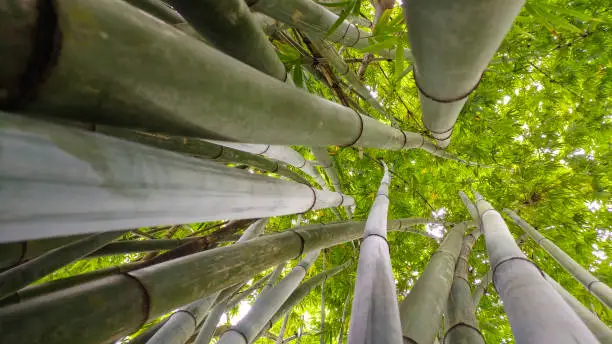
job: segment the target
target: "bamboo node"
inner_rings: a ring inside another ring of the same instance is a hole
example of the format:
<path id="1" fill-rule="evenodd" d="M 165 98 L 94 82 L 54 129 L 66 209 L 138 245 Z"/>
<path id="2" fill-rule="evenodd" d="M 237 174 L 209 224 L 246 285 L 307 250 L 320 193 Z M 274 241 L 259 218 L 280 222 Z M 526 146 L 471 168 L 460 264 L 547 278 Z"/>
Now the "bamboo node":
<path id="1" fill-rule="evenodd" d="M 343 147 L 350 147 L 354 145 L 358 142 L 361 137 L 363 133 L 364 127 L 363 119 L 362 117 L 356 110 L 352 109 L 351 109 L 357 116 L 359 120 L 359 131 L 357 136 L 352 143 L 350 143 L 346 145 L 340 146 Z"/>
<path id="2" fill-rule="evenodd" d="M 590 293 L 591 291 L 591 286 L 595 283 L 602 283 L 602 284 L 604 283 L 598 280 L 595 280 L 590 282 L 587 285 L 587 289 Z"/>
<path id="3" fill-rule="evenodd" d="M 300 251 L 296 257 L 297 258 L 298 258 L 303 254 L 305 246 L 305 240 L 303 236 L 298 232 L 294 230 L 291 230 L 289 231 L 295 234 L 299 237 L 301 246 L 300 249 Z"/>
<path id="4" fill-rule="evenodd" d="M 404 344 L 408 343 L 413 344 L 418 344 L 418 342 L 417 342 L 413 339 L 407 336 L 403 335 Z"/>
<path id="5" fill-rule="evenodd" d="M 499 293 L 495 282 L 496 270 L 503 264 L 510 261 L 515 260 L 522 260 L 527 262 L 531 264 L 539 271 L 543 278 L 545 278 L 544 272 L 532 261 L 524 257 L 511 257 L 504 259 L 499 262 L 493 266 L 492 270 L 492 279 L 493 285 L 497 293 L 498 292 Z"/>
<path id="6" fill-rule="evenodd" d="M 304 214 L 310 211 L 315 207 L 317 199 L 316 191 L 315 190 L 312 186 L 308 185 L 305 185 L 309 187 L 312 192 L 313 196 L 313 200 L 311 205 L 308 209 L 301 213 L 302 214 Z"/>
<path id="7" fill-rule="evenodd" d="M 451 331 L 452 331 L 457 328 L 462 327 L 466 327 L 476 331 L 481 338 L 483 338 L 483 342 L 484 342 L 484 338 L 480 330 L 476 327 L 470 324 L 468 324 L 464 322 L 458 322 L 449 328 L 444 335 L 442 343 L 446 343 L 446 339 Z"/>
<path id="8" fill-rule="evenodd" d="M 143 305 L 142 309 L 143 313 L 143 318 L 138 328 L 142 327 L 147 321 L 149 319 L 151 306 L 151 298 L 147 289 L 145 285 L 136 277 L 132 275 L 128 272 L 122 272 L 121 274 L 134 281 L 135 281 L 143 296 Z"/>
<path id="9" fill-rule="evenodd" d="M 371 236 L 374 236 L 379 237 L 383 239 L 389 248 L 389 244 L 387 238 L 385 236 L 375 233 L 370 233 L 366 235 L 365 235 L 363 239 L 364 240 Z"/>
<path id="10" fill-rule="evenodd" d="M 469 91 L 464 94 L 454 98 L 444 99 L 438 99 L 425 92 L 421 87 L 417 79 L 416 64 L 413 64 L 413 76 L 416 85 L 420 93 L 429 99 L 435 102 L 442 103 L 450 103 L 458 101 L 466 98 L 478 87 L 484 73 L 484 72 L 480 75 L 479 79 L 475 85 Z"/>
<path id="11" fill-rule="evenodd" d="M 195 317 L 190 311 L 183 309 L 179 309 L 173 313 L 170 317 L 175 314 L 178 313 L 184 313 L 188 315 L 193 321 L 194 323 L 194 327 L 197 328 L 197 321 Z"/>

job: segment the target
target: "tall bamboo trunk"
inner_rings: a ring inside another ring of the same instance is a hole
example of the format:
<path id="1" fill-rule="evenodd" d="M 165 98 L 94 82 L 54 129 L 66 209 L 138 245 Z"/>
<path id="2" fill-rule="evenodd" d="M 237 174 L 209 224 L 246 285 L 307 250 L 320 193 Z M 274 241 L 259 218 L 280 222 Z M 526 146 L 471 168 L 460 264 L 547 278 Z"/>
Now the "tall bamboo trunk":
<path id="1" fill-rule="evenodd" d="M 518 247 L 500 214 L 486 201 L 480 195 L 476 193 L 476 204 L 481 220 L 481 227 L 484 233 L 493 277 L 493 282 L 500 297 L 504 303 L 504 307 L 512 328 L 515 340 L 519 343 L 598 343 L 596 338 L 572 310 L 545 280 L 541 271 L 535 264 L 528 260 Z"/>
<path id="2" fill-rule="evenodd" d="M 334 166 L 333 161 L 329 153 L 325 147 L 311 147 L 311 151 L 321 166 L 325 171 L 330 180 L 335 192 L 343 192 L 338 174 L 336 169 Z M 351 206 L 344 206 L 345 210 L 349 219 L 352 219 L 352 214 L 353 214 Z"/>
<path id="3" fill-rule="evenodd" d="M 590 310 L 586 307 L 556 281 L 545 273 L 545 277 L 547 281 L 561 296 L 564 300 L 574 311 L 602 344 L 612 343 L 612 330 L 605 324 Z"/>
<path id="4" fill-rule="evenodd" d="M 541 234 L 534 228 L 512 211 L 504 208 L 504 212 L 513 219 L 516 224 L 527 233 L 530 237 L 562 266 L 592 294 L 600 300 L 605 305 L 612 310 L 612 288 L 609 287 L 576 262 L 567 254 L 552 242 Z"/>
<path id="5" fill-rule="evenodd" d="M 52 37 L 41 37 L 42 41 L 51 41 L 56 30 L 63 32 L 57 43 L 61 45 L 58 56 L 43 62 L 36 70 L 45 70 L 53 63 L 43 81 L 37 80 L 37 98 L 31 99 L 25 94 L 8 92 L 9 98 L 1 102 L 0 108 L 18 109 L 23 113 L 135 128 L 181 135 L 241 142 L 254 142 L 287 145 L 354 145 L 396 149 L 421 147 L 426 140 L 421 134 L 405 133 L 332 102 L 314 96 L 272 78 L 196 40 L 186 37 L 183 33 L 165 25 L 123 1 L 74 0 L 55 3 L 54 11 L 40 14 L 42 19 L 56 22 L 58 26 L 39 31 Z M 24 42 L 29 42 L 30 33 L 26 29 L 23 35 L 12 33 Z M 31 73 L 35 70 L 19 70 L 18 74 Z M 37 13 L 34 3 L 28 10 Z M 80 20 L 85 14 L 90 20 Z M 13 13 L 2 13 L 7 17 Z"/>
<path id="6" fill-rule="evenodd" d="M 445 320 L 449 323 L 444 336 L 444 343 L 453 344 L 458 343 L 481 344 L 485 343 L 483 336 L 477 326 L 477 322 L 475 316 L 475 309 L 472 297 L 468 274 L 469 264 L 469 257 L 473 247 L 478 238 L 481 234 L 480 230 L 474 230 L 464 238 L 461 250 L 455 267 L 455 271 L 452 285 L 446 306 Z"/>
<path id="7" fill-rule="evenodd" d="M 219 339 L 219 344 L 227 344 L 236 343 L 247 344 L 252 342 L 288 298 L 296 289 L 305 276 L 307 271 L 320 254 L 320 248 L 309 252 L 303 260 L 284 278 L 274 287 L 260 294 L 246 316 L 235 325 Z"/>
<path id="8" fill-rule="evenodd" d="M 384 174 L 365 226 L 359 257 L 349 332 L 348 344 L 373 343 L 400 343 L 402 339 L 402 333 L 394 279 L 391 264 L 387 239 L 387 221 L 389 201 L 388 191 L 390 183 L 390 176 L 387 168 L 384 164 Z"/>
<path id="9" fill-rule="evenodd" d="M 430 260 L 422 274 L 407 296 L 400 304 L 400 312 L 403 335 L 403 342 L 407 344 L 416 343 L 420 344 L 433 342 L 437 335 L 445 305 L 451 289 L 455 267 L 462 245 L 462 241 L 467 228 L 472 225 L 474 221 L 465 221 L 452 227 Z"/>
<path id="10" fill-rule="evenodd" d="M 524 0 L 502 0 L 492 1 L 466 0 L 459 2 L 451 0 L 410 0 L 403 2 L 409 38 L 414 56 L 414 77 L 419 90 L 424 125 L 431 132 L 441 148 L 449 145 L 453 127 L 460 112 L 468 97 L 478 85 L 481 76 L 522 7 Z"/>
<path id="11" fill-rule="evenodd" d="M 108 232 L 95 234 L 52 250 L 27 262 L 0 273 L 0 300 L 35 281 L 64 266 L 83 257 L 105 245 L 124 234 L 124 232 Z"/>
<path id="12" fill-rule="evenodd" d="M 113 127 L 107 126 L 96 125 L 88 128 L 96 132 L 155 147 L 201 158 L 208 159 L 224 163 L 242 164 L 260 169 L 266 171 L 278 174 L 304 184 L 310 184 L 304 178 L 277 161 L 270 160 L 263 156 L 249 153 L 239 150 L 226 147 L 202 140 L 185 137 L 170 136 L 159 134 L 154 134 Z"/>
<path id="13" fill-rule="evenodd" d="M 347 20 L 342 21 L 333 32 L 327 34 L 339 18 L 339 16 L 313 1 L 305 0 L 291 0 L 287 1 L 277 0 L 248 0 L 247 3 L 253 10 L 263 13 L 273 18 L 307 33 L 313 37 L 327 40 L 339 43 L 345 46 L 360 49 L 368 47 L 371 34 L 361 30 Z M 395 55 L 395 49 L 387 49 L 379 52 L 382 56 L 393 58 Z M 406 59 L 412 60 L 412 56 L 409 49 L 404 49 L 403 53 Z M 299 16 L 294 14 L 299 12 Z"/>
<path id="14" fill-rule="evenodd" d="M 352 197 L 333 192 L 317 190 L 305 185 L 253 174 L 214 163 L 83 131 L 10 115 L 0 114 L 0 145 L 4 146 L 0 160 L 0 199 L 12 201 L 0 210 L 0 241 L 4 242 L 148 226 L 209 221 L 223 219 L 253 218 L 305 212 L 310 210 L 354 204 Z"/>
<path id="15" fill-rule="evenodd" d="M 219 296 L 222 291 L 218 291 L 206 297 L 181 308 L 172 314 L 166 323 L 147 343 L 152 344 L 183 344 L 190 338 Z M 255 238 L 263 233 L 265 227 L 268 221 L 268 218 L 257 221 L 248 227 L 236 243 L 242 243 Z M 242 282 L 237 285 L 242 287 Z"/>

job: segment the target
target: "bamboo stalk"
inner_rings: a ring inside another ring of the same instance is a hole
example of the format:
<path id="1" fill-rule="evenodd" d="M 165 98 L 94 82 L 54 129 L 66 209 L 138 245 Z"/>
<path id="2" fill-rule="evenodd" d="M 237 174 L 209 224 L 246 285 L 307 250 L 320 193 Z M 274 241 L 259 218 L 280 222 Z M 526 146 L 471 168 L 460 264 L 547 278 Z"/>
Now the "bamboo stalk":
<path id="1" fill-rule="evenodd" d="M 287 312 L 287 313 L 283 319 L 279 333 L 278 338 L 277 336 L 276 344 L 280 344 L 284 343 L 283 337 L 284 339 L 284 333 L 286 329 L 287 324 L 291 313 L 289 312 Z"/>
<path id="2" fill-rule="evenodd" d="M 310 147 L 311 151 L 324 170 L 327 174 L 335 191 L 340 193 L 342 189 L 337 171 L 333 165 L 333 162 L 326 148 L 322 147 Z M 349 219 L 349 221 L 352 217 L 353 212 L 352 211 L 351 206 L 345 206 L 344 208 L 346 212 Z"/>
<path id="3" fill-rule="evenodd" d="M 14 98 L 7 101 L 23 113 L 49 117 L 59 117 L 85 122 L 127 127 L 186 136 L 195 136 L 239 142 L 261 142 L 284 145 L 355 145 L 390 149 L 419 148 L 426 140 L 418 133 L 404 133 L 335 103 L 322 99 L 280 82 L 193 39 L 168 26 L 159 25 L 158 21 L 126 3 L 119 1 L 74 0 L 57 2 L 55 12 L 58 28 L 61 32 L 61 50 L 44 80 L 37 85 L 37 97 L 28 101 Z M 82 21 L 77 13 L 87 15 L 91 20 Z M 103 58 L 99 56 L 121 56 L 121 59 Z M 135 39 L 140 44 L 132 44 Z"/>
<path id="4" fill-rule="evenodd" d="M 303 177 L 289 169 L 285 166 L 262 156 L 248 153 L 243 151 L 222 146 L 214 143 L 196 139 L 184 137 L 179 137 L 148 133 L 107 126 L 96 125 L 92 130 L 96 132 L 155 147 L 201 158 L 208 159 L 224 163 L 242 164 L 254 167 L 262 170 L 278 174 L 304 184 L 310 184 Z"/>
<path id="5" fill-rule="evenodd" d="M 274 0 L 248 0 L 247 3 L 253 10 L 265 14 L 286 24 L 294 27 L 310 35 L 315 38 L 326 39 L 330 41 L 339 43 L 345 46 L 360 49 L 366 48 L 369 44 L 369 39 L 372 35 L 361 30 L 347 20 L 342 21 L 333 32 L 327 34 L 338 19 L 338 15 L 321 6 L 313 1 L 303 0 L 292 0 L 288 1 Z M 379 52 L 383 57 L 392 58 L 395 56 L 395 49 L 386 49 Z M 412 60 L 412 55 L 410 49 L 404 49 L 404 55 L 406 59 Z M 299 12 L 299 16 L 294 14 Z"/>
<path id="6" fill-rule="evenodd" d="M 309 252 L 291 272 L 286 277 L 279 281 L 277 285 L 270 289 L 260 294 L 247 314 L 235 325 L 227 332 L 221 336 L 218 342 L 220 344 L 240 343 L 245 344 L 251 343 L 264 328 L 269 321 L 298 286 L 305 276 L 308 270 L 320 254 L 321 249 L 316 249 Z"/>
<path id="7" fill-rule="evenodd" d="M 180 24 L 185 22 L 184 18 L 164 2 L 160 0 L 125 0 L 125 1 L 138 8 L 146 12 L 171 25 L 175 25 Z"/>
<path id="8" fill-rule="evenodd" d="M 344 334 L 344 325 L 346 317 L 346 312 L 349 304 L 351 300 L 351 295 L 350 292 L 345 300 L 345 302 L 343 308 L 341 320 L 340 325 L 340 329 L 338 337 L 338 344 L 343 344 Z"/>
<path id="9" fill-rule="evenodd" d="M 400 343 L 402 339 L 402 331 L 393 274 L 392 272 L 387 237 L 387 221 L 389 201 L 388 191 L 391 179 L 387 167 L 383 162 L 384 173 L 375 199 L 366 223 L 360 248 L 359 260 L 355 285 L 348 340 L 349 344 L 356 343 Z"/>
<path id="10" fill-rule="evenodd" d="M 321 294 L 320 317 L 320 344 L 325 344 L 325 335 L 324 331 L 325 327 L 325 284 L 326 280 L 324 279 L 321 283 Z M 325 250 L 323 255 L 322 262 L 322 269 L 324 273 L 326 271 L 325 260 L 326 262 L 325 252 Z M 288 317 L 289 313 L 285 316 Z"/>
<path id="11" fill-rule="evenodd" d="M 86 237 L 88 235 L 79 235 L 75 236 L 61 237 L 37 240 L 16 242 L 0 244 L 0 270 L 12 267 L 36 257 L 55 248 L 63 246 Z"/>
<path id="12" fill-rule="evenodd" d="M 155 334 L 147 343 L 152 344 L 183 344 L 190 338 L 222 292 L 218 291 L 186 306 L 173 313 L 168 320 Z M 257 221 L 249 226 L 238 240 L 237 243 L 241 243 L 253 239 L 263 233 L 265 227 L 269 219 L 265 218 Z M 231 292 L 236 287 L 241 288 L 242 282 L 237 285 L 229 288 Z"/>
<path id="13" fill-rule="evenodd" d="M 142 240 L 127 240 L 110 243 L 89 254 L 88 257 L 94 257 L 114 255 L 118 255 L 128 253 L 148 252 L 173 249 L 191 241 L 196 240 L 194 237 L 190 239 L 164 239 Z"/>
<path id="14" fill-rule="evenodd" d="M 483 72 L 524 4 L 525 0 L 502 0 L 494 1 L 464 0 L 460 5 L 454 0 L 410 0 L 403 3 L 407 26 L 409 39 L 414 57 L 414 77 L 419 89 L 419 95 L 423 116 L 423 124 L 430 131 L 440 147 L 445 148 L 450 142 L 453 127 L 459 114 L 469 95 L 477 86 Z"/>
<path id="15" fill-rule="evenodd" d="M 475 193 L 477 201 L 476 205 L 480 215 L 482 228 L 485 236 L 487 250 L 493 275 L 493 282 L 504 305 L 516 342 L 521 343 L 558 343 L 566 342 L 570 337 L 574 342 L 583 343 L 594 343 L 598 342 L 591 332 L 571 309 L 545 280 L 539 268 L 527 259 L 516 244 L 507 226 L 499 213 L 479 194 Z"/>
<path id="16" fill-rule="evenodd" d="M 404 344 L 415 343 L 431 343 L 437 335 L 443 312 L 452 284 L 455 267 L 462 245 L 462 240 L 465 232 L 469 226 L 473 225 L 473 221 L 465 221 L 453 226 L 431 258 L 422 274 L 407 296 L 400 304 L 400 316 L 402 324 L 403 340 Z"/>
<path id="17" fill-rule="evenodd" d="M 85 256 L 112 241 L 126 232 L 107 232 L 92 235 L 51 250 L 29 261 L 4 272 L 0 273 L 0 300 L 56 270 L 68 264 Z"/>
<path id="18" fill-rule="evenodd" d="M 592 312 L 579 301 L 556 281 L 545 273 L 545 278 L 550 285 L 559 293 L 564 300 L 574 311 L 591 331 L 599 341 L 601 344 L 612 343 L 612 330 L 605 324 Z"/>
<path id="19" fill-rule="evenodd" d="M 353 198 L 338 193 L 318 190 L 305 185 L 253 174 L 214 163 L 87 132 L 6 114 L 0 114 L 0 144 L 4 148 L 0 160 L 0 199 L 11 199 L 10 203 L 0 209 L 0 242 L 158 225 L 173 223 L 189 223 L 225 219 L 252 218 L 305 212 L 310 210 L 354 204 Z"/>
<path id="20" fill-rule="evenodd" d="M 329 247 L 356 239 L 361 235 L 364 222 L 346 222 L 336 224 L 307 226 L 261 237 L 242 243 L 194 254 L 126 273 L 102 278 L 5 307 L 0 308 L 0 328 L 4 340 L 13 344 L 26 343 L 43 343 L 47 344 L 73 342 L 85 344 L 112 341 L 135 331 L 148 321 L 188 303 L 245 280 L 258 272 L 299 255 L 303 252 Z M 388 230 L 401 229 L 403 220 L 389 220 Z"/>
<path id="21" fill-rule="evenodd" d="M 535 228 L 530 225 L 515 213 L 509 209 L 504 209 L 504 212 L 540 246 L 550 255 L 567 271 L 592 294 L 611 310 L 612 308 L 612 289 L 602 282 L 581 266 L 562 250 L 551 241 L 538 232 Z"/>
<path id="22" fill-rule="evenodd" d="M 446 306 L 445 321 L 449 324 L 445 331 L 443 342 L 451 344 L 458 343 L 463 343 L 484 344 L 485 341 L 479 329 L 475 315 L 475 309 L 472 297 L 468 274 L 469 264 L 468 260 L 473 247 L 478 238 L 481 234 L 481 230 L 477 229 L 465 236 L 455 268 L 454 276 L 450 292 Z"/>

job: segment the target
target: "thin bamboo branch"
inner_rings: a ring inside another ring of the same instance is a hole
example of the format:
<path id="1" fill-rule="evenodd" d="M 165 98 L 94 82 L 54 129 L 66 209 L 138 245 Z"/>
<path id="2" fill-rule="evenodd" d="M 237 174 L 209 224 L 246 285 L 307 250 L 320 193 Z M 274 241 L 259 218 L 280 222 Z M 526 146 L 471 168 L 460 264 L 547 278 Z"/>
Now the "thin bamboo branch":
<path id="1" fill-rule="evenodd" d="M 551 241 L 538 232 L 535 228 L 530 225 L 515 213 L 509 209 L 504 209 L 504 212 L 540 246 L 562 266 L 579 282 L 592 294 L 611 310 L 612 308 L 612 289 L 602 282 L 574 260 Z"/>
<path id="2" fill-rule="evenodd" d="M 485 237 L 487 250 L 493 275 L 493 282 L 503 302 L 516 341 L 520 343 L 548 343 L 563 342 L 570 338 L 577 343 L 598 343 L 596 338 L 572 310 L 545 280 L 539 268 L 528 260 L 517 245 L 502 217 L 480 194 L 475 193 L 477 200 L 476 204 L 481 220 L 481 224 Z"/>
<path id="3" fill-rule="evenodd" d="M 340 330 L 338 336 L 338 344 L 343 344 L 344 334 L 344 327 L 346 316 L 346 312 L 348 308 L 348 305 L 351 301 L 351 295 L 352 294 L 348 293 L 344 303 L 341 320 L 340 325 Z"/>
<path id="4" fill-rule="evenodd" d="M 402 339 L 402 332 L 394 280 L 392 270 L 387 239 L 387 220 L 389 201 L 388 191 L 391 179 L 387 167 L 383 162 L 384 173 L 375 199 L 366 223 L 360 248 L 359 261 L 357 271 L 348 340 L 349 344 L 356 343 L 400 343 Z"/>
<path id="5" fill-rule="evenodd" d="M 282 323 L 281 326 L 278 337 L 276 341 L 276 344 L 283 344 L 284 342 L 284 335 L 289 318 L 289 317 L 291 313 L 289 312 L 288 311 L 284 318 Z"/>
<path id="6" fill-rule="evenodd" d="M 311 151 L 324 170 L 327 174 L 335 191 L 340 193 L 342 189 L 337 171 L 333 164 L 333 161 L 329 153 L 325 147 L 311 147 Z M 352 219 L 353 212 L 351 206 L 345 206 L 344 208 L 346 212 L 349 219 Z"/>
<path id="7" fill-rule="evenodd" d="M 14 241 L 28 239 L 178 223 L 189 223 L 225 219 L 251 218 L 298 213 L 323 208 L 354 204 L 352 197 L 333 192 L 318 190 L 305 185 L 253 174 L 214 163 L 79 130 L 6 114 L 0 114 L 0 144 L 4 148 L 0 160 L 0 199 L 12 199 L 11 204 L 1 210 L 0 241 Z"/>
<path id="8" fill-rule="evenodd" d="M 0 270 L 12 267 L 36 257 L 55 248 L 63 246 L 86 237 L 88 235 L 79 235 L 75 236 L 61 237 L 37 240 L 6 243 L 0 244 Z"/>

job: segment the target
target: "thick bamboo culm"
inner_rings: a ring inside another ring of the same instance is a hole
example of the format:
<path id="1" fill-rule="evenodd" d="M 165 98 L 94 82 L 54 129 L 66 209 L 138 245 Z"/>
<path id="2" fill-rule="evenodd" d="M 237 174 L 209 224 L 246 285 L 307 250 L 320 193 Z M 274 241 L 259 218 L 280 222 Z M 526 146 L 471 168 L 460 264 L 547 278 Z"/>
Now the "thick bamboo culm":
<path id="1" fill-rule="evenodd" d="M 479 194 L 475 193 L 476 199 L 476 204 L 481 220 L 481 225 L 484 235 L 492 272 L 493 282 L 502 301 L 517 343 L 565 343 L 569 337 L 578 343 L 598 343 L 596 338 L 558 293 L 547 283 L 538 267 L 526 258 L 519 248 L 500 214 Z"/>
<path id="2" fill-rule="evenodd" d="M 235 284 L 243 282 L 258 272 L 309 251 L 329 247 L 359 238 L 363 230 L 364 222 L 347 222 L 334 224 L 300 227 L 276 234 L 268 235 L 251 241 L 194 254 L 126 273 L 111 276 L 91 281 L 74 287 L 44 295 L 0 309 L 0 327 L 4 339 L 12 343 L 64 343 L 68 342 L 95 343 L 115 340 L 135 331 L 148 321 L 160 315 Z M 387 230 L 399 230 L 403 227 L 413 225 L 416 220 L 410 219 L 389 221 Z M 110 298 L 114 300 L 101 306 L 97 300 Z M 58 312 L 72 315 L 69 317 L 57 317 Z M 185 273 L 198 270 L 198 274 Z M 108 319 L 101 324 L 100 318 Z"/>
<path id="3" fill-rule="evenodd" d="M 38 84 L 36 98 L 28 100 L 25 89 L 10 96 L 0 108 L 19 109 L 22 113 L 48 117 L 60 117 L 79 121 L 142 129 L 150 131 L 231 141 L 288 145 L 356 145 L 388 149 L 419 148 L 426 142 L 421 134 L 402 132 L 336 103 L 319 98 L 274 79 L 196 40 L 191 39 L 172 27 L 166 26 L 123 1 L 74 0 L 57 2 L 53 12 L 40 14 L 57 20 L 57 29 L 62 32 L 61 49 L 44 81 Z M 89 21 L 82 21 L 74 13 L 88 13 Z M 134 45 L 129 37 L 139 40 L 140 44 Z M 55 28 L 50 28 L 47 33 L 52 35 Z M 110 56 L 122 58 L 100 58 L 100 56 Z M 28 36 L 20 37 L 26 42 Z M 100 92 L 89 92 L 93 88 Z"/>
<path id="4" fill-rule="evenodd" d="M 466 230 L 473 225 L 473 221 L 465 221 L 452 227 L 438 248 L 433 254 L 423 272 L 407 296 L 400 304 L 400 314 L 402 326 L 404 344 L 425 343 L 431 343 L 437 335 L 445 305 L 452 285 L 456 262 L 461 250 L 463 238 Z"/>
<path id="5" fill-rule="evenodd" d="M 387 240 L 387 221 L 389 201 L 389 187 L 391 180 L 387 166 L 383 163 L 384 173 L 375 199 L 366 222 L 360 249 L 351 316 L 348 341 L 349 344 L 400 343 L 402 339 L 402 331 L 396 293 L 394 278 L 391 266 L 389 247 Z"/>
<path id="6" fill-rule="evenodd" d="M 354 204 L 353 198 L 333 192 L 318 190 L 308 186 L 230 168 L 214 163 L 79 130 L 45 123 L 41 121 L 0 113 L 0 143 L 4 147 L 0 162 L 0 198 L 13 200 L 1 211 L 0 238 L 4 242 L 38 238 L 179 223 L 189 223 L 223 219 L 253 218 L 298 213 L 323 208 Z"/>
<path id="7" fill-rule="evenodd" d="M 568 272 L 592 294 L 600 300 L 605 305 L 612 310 L 612 289 L 590 273 L 590 272 L 575 261 L 571 257 L 552 242 L 541 234 L 533 227 L 508 208 L 503 211 L 540 246 L 550 255 Z"/>
<path id="8" fill-rule="evenodd" d="M 493 1 L 465 0 L 459 6 L 455 0 L 406 0 L 403 4 L 408 30 L 408 35 L 414 57 L 414 78 L 418 87 L 424 124 L 442 148 L 448 146 L 453 127 L 459 114 L 469 95 L 477 86 L 486 67 L 524 4 L 525 0 L 501 0 Z"/>

